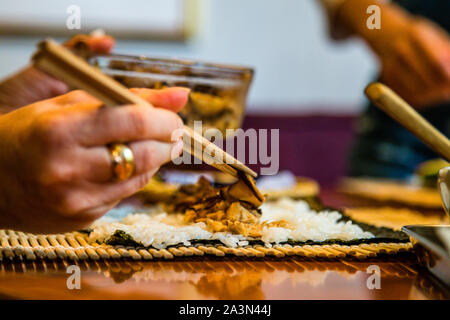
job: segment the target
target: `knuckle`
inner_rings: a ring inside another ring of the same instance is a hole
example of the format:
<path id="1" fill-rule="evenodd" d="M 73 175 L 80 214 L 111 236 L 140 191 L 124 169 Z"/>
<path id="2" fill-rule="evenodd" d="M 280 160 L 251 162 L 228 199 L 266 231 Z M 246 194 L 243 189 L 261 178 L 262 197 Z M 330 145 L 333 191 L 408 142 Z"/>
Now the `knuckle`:
<path id="1" fill-rule="evenodd" d="M 75 90 L 73 90 L 67 94 L 70 95 L 73 97 L 86 97 L 87 95 L 88 94 L 84 91 L 79 89 Z"/>
<path id="2" fill-rule="evenodd" d="M 60 103 L 64 103 L 73 104 L 79 102 L 85 102 L 92 101 L 93 97 L 86 92 L 87 91 L 79 90 L 73 90 L 66 94 L 62 96 L 61 95 Z"/>
<path id="3" fill-rule="evenodd" d="M 154 115 L 155 122 L 160 122 L 158 133 L 161 137 L 160 138 L 165 141 L 172 141 L 176 140 L 181 137 L 183 132 L 182 125 L 182 121 L 180 117 L 174 112 L 162 109 L 157 109 L 158 113 Z"/>
<path id="4" fill-rule="evenodd" d="M 71 165 L 58 160 L 57 158 L 48 159 L 41 172 L 40 180 L 44 185 L 51 184 L 58 182 L 68 182 L 73 181 L 76 175 L 76 170 Z"/>
<path id="5" fill-rule="evenodd" d="M 135 187 L 136 190 L 142 189 L 144 186 L 148 184 L 153 175 L 153 171 L 149 171 L 138 176 L 136 180 Z"/>
<path id="6" fill-rule="evenodd" d="M 169 111 L 165 110 L 167 115 L 169 131 L 172 132 L 180 128 L 180 126 L 182 122 L 178 115 L 176 113 Z"/>
<path id="7" fill-rule="evenodd" d="M 183 139 L 184 132 L 183 128 L 178 128 L 172 131 L 170 141 L 172 142 L 176 142 Z"/>
<path id="8" fill-rule="evenodd" d="M 134 131 L 138 136 L 142 136 L 142 137 L 146 136 L 148 132 L 148 128 L 145 113 L 138 107 L 134 107 L 130 109 L 129 116 L 129 123 L 130 129 Z"/>
<path id="9" fill-rule="evenodd" d="M 141 158 L 139 162 L 141 167 L 137 169 L 141 172 L 146 172 L 152 169 L 158 165 L 154 152 L 155 151 L 150 148 L 144 148 L 141 152 L 140 158 Z"/>
<path id="10" fill-rule="evenodd" d="M 171 111 L 165 109 L 159 108 L 154 108 L 152 111 L 152 117 L 162 122 L 166 128 L 170 131 L 172 131 L 180 127 L 181 122 L 181 118 L 175 113 Z"/>
<path id="11" fill-rule="evenodd" d="M 86 208 L 86 204 L 82 197 L 76 192 L 65 192 L 67 193 L 61 195 L 59 199 L 58 206 L 59 204 L 59 210 L 62 214 L 66 216 L 70 216 L 73 215 L 82 211 Z"/>
<path id="12" fill-rule="evenodd" d="M 77 212 L 78 210 L 78 206 L 79 204 L 75 202 L 71 196 L 67 195 L 61 198 L 59 202 L 60 212 L 64 215 L 72 215 L 72 214 Z"/>
<path id="13" fill-rule="evenodd" d="M 81 99 L 85 97 L 86 95 L 86 93 L 84 91 L 80 90 L 74 90 L 67 93 L 65 97 L 69 99 Z"/>
<path id="14" fill-rule="evenodd" d="M 50 147 L 59 146 L 66 141 L 66 137 L 64 136 L 65 128 L 65 119 L 61 115 L 44 115 L 38 118 L 33 133 L 40 142 L 45 146 Z"/>

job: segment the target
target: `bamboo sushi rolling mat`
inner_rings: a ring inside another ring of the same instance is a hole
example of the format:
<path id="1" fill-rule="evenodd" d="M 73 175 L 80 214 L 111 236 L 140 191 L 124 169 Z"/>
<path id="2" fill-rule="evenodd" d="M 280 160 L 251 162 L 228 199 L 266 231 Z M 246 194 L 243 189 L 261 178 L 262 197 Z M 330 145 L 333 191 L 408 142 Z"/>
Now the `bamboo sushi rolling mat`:
<path id="1" fill-rule="evenodd" d="M 372 258 L 382 254 L 394 254 L 408 251 L 412 249 L 412 243 L 382 243 L 351 245 L 340 245 L 336 244 L 326 245 L 302 245 L 296 246 L 286 245 L 276 245 L 271 248 L 260 245 L 252 245 L 244 247 L 232 248 L 221 245 L 203 245 L 170 247 L 166 249 L 140 248 L 108 245 L 88 242 L 87 235 L 77 232 L 52 235 L 36 235 L 8 230 L 0 230 L 0 261 L 6 259 L 10 260 L 19 259 L 31 260 L 42 259 L 96 260 L 103 259 L 127 259 L 138 260 L 169 259 L 186 256 L 213 256 L 222 257 L 226 255 L 261 258 L 268 256 L 279 258 L 287 256 L 301 256 L 309 258 L 316 258 L 339 259 L 350 257 L 361 259 Z"/>
<path id="2" fill-rule="evenodd" d="M 164 249 L 128 247 L 117 245 L 111 245 L 89 242 L 87 234 L 78 232 L 50 235 L 38 235 L 8 230 L 0 230 L 0 260 L 38 260 L 42 259 L 95 260 L 120 259 L 137 260 L 165 260 L 177 257 L 213 256 L 217 257 L 232 256 L 254 258 L 262 258 L 266 257 L 281 258 L 289 256 L 296 256 L 315 259 L 350 259 L 355 258 L 360 260 L 385 255 L 394 255 L 398 253 L 411 251 L 413 246 L 412 242 L 401 242 L 367 243 L 356 245 L 329 244 L 321 245 L 275 245 L 271 248 L 260 245 L 250 245 L 245 247 L 231 248 L 219 244 L 215 245 L 199 244 L 191 246 L 177 246 Z M 419 212 L 409 209 L 385 208 L 366 208 L 353 208 L 345 210 L 353 219 L 378 226 L 386 226 L 398 230 L 405 224 L 430 224 L 447 223 L 442 218 L 424 215 Z"/>

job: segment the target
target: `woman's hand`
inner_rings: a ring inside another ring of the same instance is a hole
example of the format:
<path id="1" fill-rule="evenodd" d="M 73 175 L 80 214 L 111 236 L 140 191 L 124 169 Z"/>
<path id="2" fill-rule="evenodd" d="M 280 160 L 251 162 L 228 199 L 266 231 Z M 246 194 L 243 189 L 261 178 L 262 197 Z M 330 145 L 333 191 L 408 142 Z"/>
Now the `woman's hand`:
<path id="1" fill-rule="evenodd" d="M 182 127 L 182 122 L 175 112 L 180 110 L 186 104 L 188 97 L 188 90 L 180 87 L 160 90 L 138 89 L 132 90 L 158 108 L 133 105 L 111 108 L 103 107 L 101 102 L 83 91 L 72 91 L 64 95 L 31 104 L 0 117 L 0 174 L 2 178 L 0 184 L 0 228 L 9 228 L 32 232 L 58 232 L 81 229 L 88 226 L 111 208 L 121 199 L 134 193 L 145 185 L 160 166 L 182 151 L 182 141 L 172 141 L 172 133 Z M 135 156 L 135 173 L 130 179 L 120 182 L 114 181 L 110 156 L 106 145 L 115 142 L 127 143 Z"/>
<path id="2" fill-rule="evenodd" d="M 383 46 L 376 46 L 378 56 L 380 57 L 382 68 L 381 77 L 381 81 L 390 87 L 411 104 L 418 109 L 431 105 L 448 102 L 450 101 L 450 38 L 442 29 L 425 20 L 414 20 L 408 26 L 399 30 L 395 37 L 383 40 Z"/>
<path id="3" fill-rule="evenodd" d="M 53 78 L 31 66 L 29 66 L 8 78 L 0 83 L 0 114 L 4 114 L 23 106 L 42 100 L 47 99 L 66 93 L 69 90 L 66 84 Z M 114 39 L 110 36 L 98 34 L 92 35 L 77 35 L 68 40 L 64 45 L 70 48 L 79 48 L 92 53 L 109 53 L 112 49 L 114 45 Z"/>

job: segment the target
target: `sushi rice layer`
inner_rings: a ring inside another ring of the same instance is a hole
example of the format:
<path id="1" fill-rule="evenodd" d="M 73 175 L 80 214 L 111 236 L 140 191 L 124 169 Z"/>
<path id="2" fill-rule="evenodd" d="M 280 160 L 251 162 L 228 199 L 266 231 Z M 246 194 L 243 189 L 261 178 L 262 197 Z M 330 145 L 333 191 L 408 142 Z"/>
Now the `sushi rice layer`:
<path id="1" fill-rule="evenodd" d="M 208 241 L 214 240 L 222 242 L 225 246 L 234 247 L 245 246 L 249 244 L 248 240 L 259 240 L 269 247 L 274 244 L 282 243 L 288 241 L 315 241 L 320 242 L 328 240 L 353 240 L 374 238 L 373 234 L 363 230 L 356 224 L 349 221 L 340 221 L 342 214 L 336 211 L 312 211 L 306 201 L 298 200 L 293 200 L 289 198 L 283 198 L 275 202 L 264 203 L 261 207 L 262 214 L 260 218 L 260 224 L 278 221 L 286 221 L 290 228 L 274 227 L 263 227 L 261 239 L 248 238 L 242 235 L 225 232 L 210 233 L 203 222 L 185 224 L 183 214 L 167 214 L 160 207 L 155 207 L 151 212 L 130 214 L 121 219 L 107 216 L 96 221 L 91 227 L 89 239 L 101 243 L 107 242 L 110 237 L 117 231 L 124 232 L 145 247 L 152 247 L 160 249 L 175 245 L 191 246 L 191 241 L 203 240 Z"/>

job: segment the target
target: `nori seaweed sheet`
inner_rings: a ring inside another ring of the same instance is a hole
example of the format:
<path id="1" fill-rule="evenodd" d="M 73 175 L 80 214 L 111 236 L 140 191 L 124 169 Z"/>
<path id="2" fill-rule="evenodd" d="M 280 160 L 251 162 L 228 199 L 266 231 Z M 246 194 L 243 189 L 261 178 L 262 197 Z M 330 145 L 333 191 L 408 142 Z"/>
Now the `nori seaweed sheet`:
<path id="1" fill-rule="evenodd" d="M 294 200 L 303 200 L 307 202 L 311 209 L 318 211 L 329 210 L 341 212 L 342 218 L 338 220 L 344 222 L 349 221 L 361 227 L 362 230 L 370 232 L 375 235 L 375 238 L 367 239 L 358 239 L 347 241 L 346 240 L 332 239 L 320 242 L 316 241 L 294 241 L 290 240 L 280 244 L 301 245 L 310 245 L 317 244 L 322 245 L 329 244 L 352 245 L 357 245 L 365 243 L 380 243 L 387 242 L 402 243 L 409 242 L 409 236 L 401 231 L 396 231 L 392 229 L 384 227 L 378 227 L 368 224 L 355 221 L 341 211 L 334 208 L 324 206 L 318 197 L 310 197 L 306 198 L 299 198 Z M 132 237 L 122 230 L 117 230 L 107 239 L 106 244 L 113 245 L 119 245 L 140 248 L 144 248 L 143 245 L 135 241 Z M 189 242 L 193 245 L 200 244 L 209 245 L 223 244 L 217 240 L 193 240 Z M 248 243 L 252 245 L 264 245 L 263 241 L 255 240 Z M 183 246 L 182 244 L 171 246 L 174 247 Z M 90 229 L 83 232 L 90 233 Z"/>
<path id="2" fill-rule="evenodd" d="M 132 236 L 121 230 L 117 230 L 107 239 L 106 244 L 113 245 L 119 245 L 137 247 L 142 247 L 142 243 L 141 245 L 140 243 L 135 241 Z"/>

